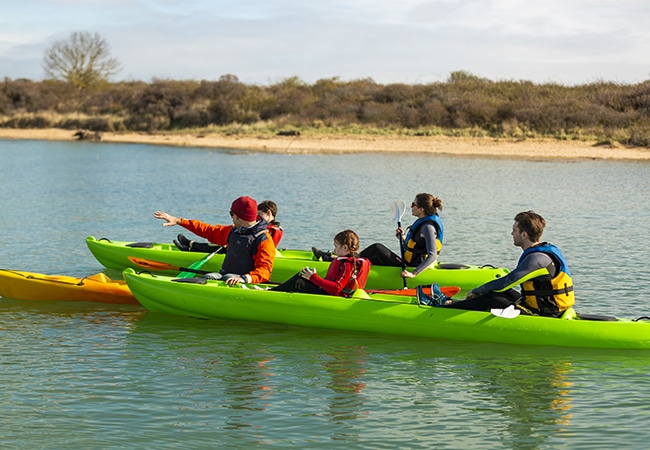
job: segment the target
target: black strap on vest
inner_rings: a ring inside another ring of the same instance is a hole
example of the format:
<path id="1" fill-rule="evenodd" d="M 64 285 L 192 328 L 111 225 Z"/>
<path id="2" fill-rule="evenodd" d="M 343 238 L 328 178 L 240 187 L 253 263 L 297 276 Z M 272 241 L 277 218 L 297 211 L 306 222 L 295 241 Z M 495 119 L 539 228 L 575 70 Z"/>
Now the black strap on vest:
<path id="1" fill-rule="evenodd" d="M 547 290 L 522 290 L 522 294 L 525 296 L 539 296 L 543 297 L 564 294 L 568 295 L 570 292 L 574 291 L 574 286 L 565 286 L 564 288 Z"/>

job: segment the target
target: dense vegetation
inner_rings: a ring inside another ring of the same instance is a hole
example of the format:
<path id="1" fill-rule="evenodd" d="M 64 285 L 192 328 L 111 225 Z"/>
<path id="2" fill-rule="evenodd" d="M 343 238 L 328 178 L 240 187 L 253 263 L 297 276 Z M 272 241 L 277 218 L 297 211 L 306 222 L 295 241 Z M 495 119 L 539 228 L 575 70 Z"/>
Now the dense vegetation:
<path id="1" fill-rule="evenodd" d="M 290 129 L 305 133 L 360 133 L 422 135 L 442 134 L 524 138 L 549 137 L 563 139 L 588 139 L 634 146 L 650 146 L 650 80 L 633 85 L 599 82 L 576 86 L 566 86 L 552 83 L 538 84 L 527 81 L 493 81 L 462 72 L 455 72 L 444 82 L 417 85 L 401 84 L 381 85 L 370 79 L 343 81 L 336 78 L 319 80 L 311 85 L 296 78 L 290 78 L 268 86 L 242 84 L 234 75 L 224 75 L 217 81 L 192 81 L 161 80 L 106 83 L 92 90 L 80 90 L 63 81 L 4 80 L 0 85 L 0 127 L 86 129 L 102 131 L 269 133 Z"/>

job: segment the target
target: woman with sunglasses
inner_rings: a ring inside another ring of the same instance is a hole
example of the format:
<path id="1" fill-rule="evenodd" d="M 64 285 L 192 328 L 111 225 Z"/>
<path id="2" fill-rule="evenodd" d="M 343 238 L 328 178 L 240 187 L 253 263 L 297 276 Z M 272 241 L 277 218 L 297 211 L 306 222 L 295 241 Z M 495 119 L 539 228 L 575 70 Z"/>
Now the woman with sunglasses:
<path id="1" fill-rule="evenodd" d="M 405 278 L 413 278 L 430 266 L 435 263 L 442 246 L 444 232 L 442 222 L 437 211 L 442 209 L 442 200 L 428 193 L 421 193 L 416 195 L 411 205 L 411 212 L 417 219 L 406 231 L 401 228 L 396 229 L 396 234 L 401 243 L 400 247 L 403 254 L 397 255 L 381 243 L 372 244 L 361 252 L 360 256 L 369 259 L 373 265 L 414 267 L 413 271 L 403 270 L 401 276 Z"/>

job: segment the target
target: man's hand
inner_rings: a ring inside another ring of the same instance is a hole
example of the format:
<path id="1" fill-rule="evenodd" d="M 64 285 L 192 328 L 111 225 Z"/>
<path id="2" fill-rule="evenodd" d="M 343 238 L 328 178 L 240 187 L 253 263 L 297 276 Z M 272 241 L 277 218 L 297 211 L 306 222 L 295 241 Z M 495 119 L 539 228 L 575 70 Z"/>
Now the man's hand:
<path id="1" fill-rule="evenodd" d="M 158 211 L 154 212 L 154 218 L 165 220 L 165 223 L 163 223 L 163 226 L 173 226 L 179 224 L 180 224 L 181 220 L 180 218 L 173 216 L 170 215 L 164 212 Z"/>

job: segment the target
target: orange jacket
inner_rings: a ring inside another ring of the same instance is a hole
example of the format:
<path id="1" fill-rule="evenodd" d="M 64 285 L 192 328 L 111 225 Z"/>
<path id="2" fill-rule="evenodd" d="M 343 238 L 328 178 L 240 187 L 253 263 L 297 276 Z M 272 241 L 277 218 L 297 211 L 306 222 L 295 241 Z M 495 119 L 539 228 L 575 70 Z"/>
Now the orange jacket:
<path id="1" fill-rule="evenodd" d="M 276 251 L 275 245 L 271 236 L 267 233 L 267 239 L 262 240 L 259 244 L 256 252 L 253 256 L 254 264 L 254 269 L 247 274 L 240 274 L 250 283 L 263 283 L 270 279 Z M 190 220 L 182 218 L 180 225 L 195 234 L 206 239 L 212 243 L 223 246 L 227 245 L 228 241 L 228 236 L 235 226 L 231 225 L 212 225 L 196 220 Z"/>

